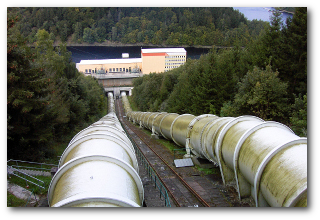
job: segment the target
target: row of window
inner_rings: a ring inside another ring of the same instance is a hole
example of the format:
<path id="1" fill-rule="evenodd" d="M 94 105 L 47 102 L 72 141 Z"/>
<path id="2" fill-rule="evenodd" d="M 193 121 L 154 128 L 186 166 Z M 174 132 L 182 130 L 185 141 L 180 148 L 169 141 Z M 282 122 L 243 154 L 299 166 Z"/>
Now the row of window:
<path id="1" fill-rule="evenodd" d="M 165 69 L 172 69 L 177 68 L 181 65 L 177 66 L 165 66 Z"/>
<path id="2" fill-rule="evenodd" d="M 185 58 L 187 56 L 167 56 L 164 58 Z"/>
<path id="3" fill-rule="evenodd" d="M 128 68 L 130 69 L 126 68 L 109 68 L 109 72 L 131 72 L 131 67 Z M 108 70 L 103 71 L 105 70 L 102 67 L 100 71 L 99 69 L 98 71 L 95 69 L 85 69 L 85 73 L 89 74 L 94 73 L 108 73 Z"/>
<path id="4" fill-rule="evenodd" d="M 172 59 L 168 60 L 164 60 L 167 62 L 174 61 L 184 61 L 185 62 L 187 60 L 183 59 Z"/>
<path id="5" fill-rule="evenodd" d="M 185 63 L 165 63 L 165 66 L 180 65 L 183 65 Z"/>
<path id="6" fill-rule="evenodd" d="M 182 65 L 177 65 L 173 66 L 165 66 L 165 69 L 171 69 L 180 67 Z"/>
<path id="7" fill-rule="evenodd" d="M 131 72 L 131 67 L 128 68 L 130 69 L 126 68 L 109 68 L 109 72 Z"/>

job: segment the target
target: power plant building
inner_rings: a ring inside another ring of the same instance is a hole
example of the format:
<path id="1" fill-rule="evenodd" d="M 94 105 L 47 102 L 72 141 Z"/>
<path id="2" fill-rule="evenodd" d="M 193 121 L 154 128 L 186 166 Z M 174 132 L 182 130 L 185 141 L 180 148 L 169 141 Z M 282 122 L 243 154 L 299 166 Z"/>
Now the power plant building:
<path id="1" fill-rule="evenodd" d="M 187 54 L 185 49 L 183 48 L 158 48 L 154 49 L 141 49 L 141 53 L 142 63 L 143 73 L 147 74 L 153 72 L 159 73 L 161 72 L 165 72 L 178 67 L 186 62 L 186 58 Z"/>
<path id="2" fill-rule="evenodd" d="M 153 49 L 141 49 L 141 58 L 129 58 L 129 53 L 123 53 L 121 59 L 109 59 L 87 60 L 82 60 L 76 64 L 78 70 L 85 74 L 107 74 L 140 73 L 147 74 L 155 72 L 156 73 L 165 72 L 178 67 L 186 62 L 187 51 L 183 48 L 155 48 Z"/>

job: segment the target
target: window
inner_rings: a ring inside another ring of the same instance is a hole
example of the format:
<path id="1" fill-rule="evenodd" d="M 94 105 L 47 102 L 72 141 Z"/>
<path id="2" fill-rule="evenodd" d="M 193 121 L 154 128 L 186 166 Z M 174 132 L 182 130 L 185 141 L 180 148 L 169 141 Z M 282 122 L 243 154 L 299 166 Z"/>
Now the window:
<path id="1" fill-rule="evenodd" d="M 85 69 L 85 73 L 88 73 L 88 69 Z"/>
<path id="2" fill-rule="evenodd" d="M 116 68 L 117 73 L 118 72 L 118 68 Z"/>
<path id="3" fill-rule="evenodd" d="M 112 72 L 112 68 L 109 68 L 109 72 Z"/>
<path id="4" fill-rule="evenodd" d="M 113 68 L 113 72 L 115 72 L 115 68 Z"/>
<path id="5" fill-rule="evenodd" d="M 91 69 L 89 69 L 89 73 L 91 73 Z"/>
<path id="6" fill-rule="evenodd" d="M 120 72 L 122 72 L 122 68 L 120 68 Z"/>

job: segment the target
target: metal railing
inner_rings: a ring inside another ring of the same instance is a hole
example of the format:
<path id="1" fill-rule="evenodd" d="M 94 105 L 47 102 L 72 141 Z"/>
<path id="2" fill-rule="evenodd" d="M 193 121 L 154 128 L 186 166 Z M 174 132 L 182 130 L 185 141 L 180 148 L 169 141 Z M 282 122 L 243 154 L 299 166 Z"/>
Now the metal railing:
<path id="1" fill-rule="evenodd" d="M 50 164 L 34 162 L 18 160 L 11 159 L 7 161 L 7 165 L 17 169 L 31 169 L 35 170 L 48 171 L 50 172 L 52 167 L 58 167 L 58 165 L 54 164 Z"/>
<path id="2" fill-rule="evenodd" d="M 164 198 L 165 206 L 166 207 L 171 207 L 171 205 L 168 193 L 166 189 L 154 170 L 144 155 L 136 144 L 135 142 L 128 133 L 126 129 L 124 127 L 121 121 L 119 120 L 121 125 L 127 136 L 130 140 L 134 147 L 138 160 L 142 165 L 145 169 L 148 175 L 149 178 L 150 176 L 151 181 L 153 181 L 155 185 L 155 188 L 158 188 L 160 192 L 160 200 L 162 196 Z M 116 104 L 115 107 L 117 108 Z M 118 117 L 120 116 L 118 115 L 117 115 Z"/>
<path id="3" fill-rule="evenodd" d="M 165 207 L 171 207 L 171 204 L 169 198 L 168 193 L 166 189 L 163 185 L 159 178 L 144 156 L 140 150 L 136 150 L 137 155 L 140 162 L 145 169 L 147 173 L 150 178 L 154 183 L 156 188 L 158 188 L 160 192 L 160 200 L 162 196 L 163 197 L 165 202 Z"/>
<path id="4" fill-rule="evenodd" d="M 132 78 L 144 76 L 143 75 L 142 73 L 113 73 L 101 74 L 97 74 L 93 73 L 92 75 L 91 73 L 91 76 L 98 79 L 102 79 L 117 78 Z"/>
<path id="5" fill-rule="evenodd" d="M 34 177 L 11 166 L 7 165 L 7 173 L 9 176 L 10 178 L 10 175 L 13 175 L 17 177 L 26 181 L 26 185 L 28 185 L 28 183 L 30 183 L 39 187 L 40 188 L 45 189 L 45 185 L 44 181 L 41 180 Z M 17 174 L 18 173 L 24 176 L 24 177 Z M 27 179 L 28 176 L 31 179 Z M 17 173 L 15 173 L 16 171 Z M 34 181 L 31 181 L 32 180 Z M 36 182 L 38 183 L 35 183 Z"/>
<path id="6" fill-rule="evenodd" d="M 25 181 L 28 187 L 28 183 L 36 186 L 40 189 L 46 190 L 45 189 L 45 182 L 27 173 L 25 173 L 29 171 L 34 172 L 34 170 L 43 172 L 49 171 L 50 172 L 52 167 L 58 167 L 58 165 L 54 164 L 50 164 L 34 162 L 18 160 L 11 159 L 7 161 L 7 173 L 10 179 L 12 175 Z M 37 204 L 38 200 L 36 195 L 34 191 L 36 189 L 32 189 L 31 193 L 27 200 L 26 207 L 31 201 L 32 194 L 34 197 Z"/>
<path id="7" fill-rule="evenodd" d="M 27 202 L 25 206 L 26 208 L 29 203 L 30 201 L 31 203 L 31 198 L 33 194 L 37 204 L 38 202 L 38 200 L 35 193 L 34 194 L 34 190 L 32 190 L 30 195 L 27 200 Z"/>

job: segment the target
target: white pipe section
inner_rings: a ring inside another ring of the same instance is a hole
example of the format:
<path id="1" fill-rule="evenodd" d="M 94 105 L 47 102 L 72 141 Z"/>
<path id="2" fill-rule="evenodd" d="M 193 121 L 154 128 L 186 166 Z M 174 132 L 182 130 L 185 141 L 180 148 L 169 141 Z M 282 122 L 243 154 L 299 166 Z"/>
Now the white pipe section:
<path id="1" fill-rule="evenodd" d="M 138 174 L 138 164 L 133 146 L 123 130 L 119 121 L 115 113 L 115 107 L 112 93 L 108 93 L 108 107 L 109 113 L 98 121 L 75 135 L 62 155 L 59 164 L 59 169 L 51 181 L 48 193 L 49 207 L 139 207 L 143 205 L 144 193 L 142 182 Z"/>
<path id="2" fill-rule="evenodd" d="M 240 199 L 250 196 L 252 196 L 257 206 L 289 207 L 294 206 L 307 207 L 307 138 L 301 138 L 294 134 L 291 129 L 284 125 L 276 122 L 266 122 L 260 118 L 252 116 L 228 117 L 220 117 L 213 115 L 207 115 L 195 116 L 187 114 L 181 115 L 175 113 L 155 112 L 133 112 L 128 107 L 124 109 L 130 120 L 152 131 L 153 134 L 160 135 L 169 140 L 174 141 L 177 145 L 185 147 L 188 153 L 190 151 L 198 157 L 205 158 L 219 166 L 221 174 L 224 184 L 230 184 L 236 187 Z M 124 94 L 121 99 L 126 103 L 126 97 Z"/>

